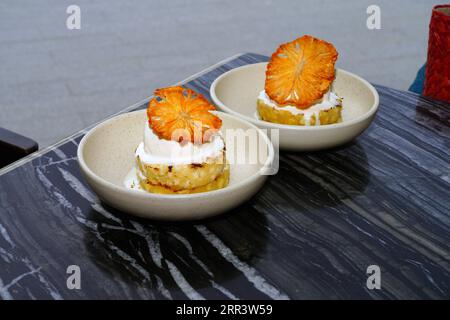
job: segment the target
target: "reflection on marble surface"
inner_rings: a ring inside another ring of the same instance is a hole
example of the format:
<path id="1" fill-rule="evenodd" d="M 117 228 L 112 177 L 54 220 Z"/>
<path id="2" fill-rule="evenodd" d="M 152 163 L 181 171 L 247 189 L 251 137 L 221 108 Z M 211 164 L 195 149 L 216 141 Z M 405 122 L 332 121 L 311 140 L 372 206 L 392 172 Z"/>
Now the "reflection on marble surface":
<path id="1" fill-rule="evenodd" d="M 5 299 L 135 298 L 140 299 L 324 299 L 437 298 L 450 298 L 450 188 L 449 107 L 411 94 L 377 86 L 382 103 L 374 124 L 354 142 L 341 148 L 311 153 L 280 153 L 280 170 L 251 201 L 221 216 L 199 222 L 165 223 L 132 218 L 101 203 L 82 178 L 75 157 L 80 135 L 18 167 L 1 172 L 0 181 L 0 298 Z M 230 68 L 267 59 L 258 55 L 246 54 L 189 82 L 187 86 L 208 95 L 209 86 L 216 77 Z M 66 267 L 73 264 L 81 266 L 82 290 L 69 290 L 66 286 Z M 366 267 L 379 264 L 382 273 L 381 290 L 369 290 L 366 286 Z"/>

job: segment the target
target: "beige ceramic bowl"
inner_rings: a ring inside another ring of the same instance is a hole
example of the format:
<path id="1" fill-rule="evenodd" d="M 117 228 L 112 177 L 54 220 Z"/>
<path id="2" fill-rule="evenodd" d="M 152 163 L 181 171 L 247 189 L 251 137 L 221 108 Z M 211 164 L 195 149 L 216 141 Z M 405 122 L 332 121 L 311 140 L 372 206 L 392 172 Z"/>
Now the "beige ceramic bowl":
<path id="1" fill-rule="evenodd" d="M 100 124 L 88 132 L 81 141 L 78 148 L 78 159 L 81 170 L 88 183 L 101 199 L 106 203 L 121 210 L 140 217 L 168 220 L 199 219 L 221 213 L 239 205 L 248 199 L 258 191 L 266 179 L 265 170 L 271 167 L 274 157 L 274 149 L 266 135 L 252 124 L 235 116 L 220 112 L 216 112 L 223 122 L 222 130 L 227 136 L 227 129 L 255 130 L 260 140 L 267 148 L 267 152 L 258 161 L 243 159 L 238 163 L 231 164 L 230 183 L 226 188 L 204 193 L 180 195 L 171 195 L 153 194 L 138 190 L 126 189 L 123 184 L 124 178 L 131 170 L 135 162 L 134 151 L 143 138 L 144 126 L 147 118 L 145 110 L 122 114 L 112 118 Z M 237 142 L 235 146 L 227 144 L 227 157 L 231 158 L 237 151 Z M 246 157 L 250 157 L 251 147 L 248 143 L 245 147 Z"/>
<path id="2" fill-rule="evenodd" d="M 256 110 L 256 103 L 258 95 L 264 88 L 266 63 L 258 63 L 237 68 L 223 74 L 214 81 L 210 89 L 211 97 L 220 110 L 240 117 L 264 129 L 279 129 L 279 145 L 281 149 L 301 151 L 307 151 L 324 149 L 339 146 L 354 139 L 366 129 L 372 121 L 378 108 L 379 98 L 377 91 L 372 85 L 362 78 L 344 70 L 337 69 L 336 78 L 333 84 L 333 91 L 343 98 L 343 122 L 335 124 L 319 126 L 298 126 L 277 124 L 264 121 L 258 118 Z"/>

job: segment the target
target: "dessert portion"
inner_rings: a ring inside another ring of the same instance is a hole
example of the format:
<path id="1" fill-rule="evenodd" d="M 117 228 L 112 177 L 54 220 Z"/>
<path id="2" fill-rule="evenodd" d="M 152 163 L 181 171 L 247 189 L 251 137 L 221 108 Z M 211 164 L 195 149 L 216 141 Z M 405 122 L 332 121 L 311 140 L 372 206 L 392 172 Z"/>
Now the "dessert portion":
<path id="1" fill-rule="evenodd" d="M 267 67 L 266 73 L 265 88 L 259 95 L 257 101 L 257 109 L 259 116 L 262 120 L 281 124 L 298 125 L 324 125 L 336 123 L 342 121 L 342 99 L 332 89 L 332 83 L 335 77 L 335 64 L 338 54 L 333 45 L 325 41 L 306 35 L 291 42 L 281 45 L 272 55 Z"/>
<path id="2" fill-rule="evenodd" d="M 189 89 L 178 86 L 155 90 L 154 98 L 149 102 L 147 112 L 148 120 L 144 129 L 144 141 L 139 144 L 135 153 L 137 168 L 137 177 L 140 188 L 153 193 L 176 194 L 188 194 L 209 191 L 222 188 L 228 185 L 230 168 L 226 160 L 226 152 L 225 143 L 220 131 L 222 123 L 221 119 L 209 111 L 216 110 L 203 96 Z"/>
<path id="3" fill-rule="evenodd" d="M 293 125 L 302 125 L 306 126 L 311 125 L 323 125 L 341 122 L 342 120 L 341 114 L 342 108 L 342 99 L 333 92 L 328 92 L 316 103 L 305 109 L 301 109 L 293 105 L 280 106 L 272 100 L 269 97 L 265 91 L 263 91 L 258 95 L 257 106 L 258 111 L 261 119 L 267 121 L 275 123 Z"/>

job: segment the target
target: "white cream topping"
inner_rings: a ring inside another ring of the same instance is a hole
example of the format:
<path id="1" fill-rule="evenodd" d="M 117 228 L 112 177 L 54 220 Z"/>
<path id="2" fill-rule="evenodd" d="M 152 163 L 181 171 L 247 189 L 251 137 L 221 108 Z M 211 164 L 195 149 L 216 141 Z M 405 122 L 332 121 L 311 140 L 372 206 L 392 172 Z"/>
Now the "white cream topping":
<path id="1" fill-rule="evenodd" d="M 146 164 L 161 164 L 172 165 L 196 163 L 201 163 L 205 162 L 207 158 L 219 156 L 224 147 L 224 141 L 221 135 L 217 134 L 212 137 L 211 141 L 201 144 L 196 144 L 189 142 L 181 144 L 175 141 L 170 140 L 160 139 L 147 124 L 146 122 L 144 132 L 144 141 L 140 143 L 136 150 L 135 155 L 139 157 L 142 162 Z"/>
<path id="2" fill-rule="evenodd" d="M 300 109 L 294 106 L 290 105 L 284 106 L 280 106 L 275 102 L 271 100 L 264 90 L 259 93 L 258 99 L 263 101 L 267 105 L 272 107 L 277 110 L 282 110 L 287 111 L 294 115 L 302 114 L 304 117 L 306 125 L 310 125 L 311 119 L 314 114 L 316 120 L 315 125 L 320 125 L 320 120 L 319 115 L 320 111 L 325 110 L 331 109 L 331 108 L 341 104 L 341 98 L 333 92 L 329 91 L 326 93 L 320 101 L 306 109 Z"/>

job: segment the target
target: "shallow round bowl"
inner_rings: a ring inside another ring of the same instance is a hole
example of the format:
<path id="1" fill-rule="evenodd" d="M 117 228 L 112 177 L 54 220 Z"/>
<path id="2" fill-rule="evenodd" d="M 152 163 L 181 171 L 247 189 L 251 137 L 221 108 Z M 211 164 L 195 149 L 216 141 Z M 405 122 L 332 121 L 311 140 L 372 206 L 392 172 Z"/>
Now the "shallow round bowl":
<path id="1" fill-rule="evenodd" d="M 333 86 L 333 91 L 343 98 L 343 121 L 335 124 L 318 126 L 302 126 L 278 124 L 260 120 L 256 113 L 257 97 L 264 88 L 265 74 L 267 63 L 257 63 L 233 69 L 221 75 L 212 84 L 210 90 L 211 97 L 220 110 L 239 117 L 267 130 L 279 129 L 279 145 L 280 149 L 300 151 L 308 151 L 326 149 L 344 144 L 354 139 L 369 127 L 377 111 L 379 103 L 379 96 L 376 90 L 369 82 L 354 74 L 340 69 L 336 70 L 336 76 Z"/>
<path id="2" fill-rule="evenodd" d="M 96 126 L 85 135 L 78 146 L 78 159 L 81 170 L 89 185 L 105 203 L 122 211 L 141 217 L 156 219 L 171 220 L 200 219 L 227 211 L 247 200 L 257 192 L 263 184 L 266 178 L 265 172 L 272 164 L 274 157 L 274 150 L 272 144 L 264 133 L 252 124 L 235 116 L 220 112 L 215 112 L 223 121 L 222 129 L 226 142 L 229 129 L 244 129 L 241 133 L 249 130 L 254 130 L 268 151 L 257 161 L 248 161 L 248 157 L 231 163 L 230 182 L 228 186 L 222 189 L 208 192 L 193 194 L 174 195 L 154 194 L 139 190 L 128 189 L 124 185 L 124 179 L 133 167 L 135 163 L 134 152 L 139 143 L 143 140 L 144 126 L 147 120 L 146 111 L 142 110 L 118 115 Z M 227 145 L 227 157 L 232 158 L 238 151 L 238 143 Z M 253 151 L 251 145 L 246 144 L 243 150 L 239 150 L 240 154 L 244 153 L 250 158 Z"/>

